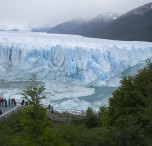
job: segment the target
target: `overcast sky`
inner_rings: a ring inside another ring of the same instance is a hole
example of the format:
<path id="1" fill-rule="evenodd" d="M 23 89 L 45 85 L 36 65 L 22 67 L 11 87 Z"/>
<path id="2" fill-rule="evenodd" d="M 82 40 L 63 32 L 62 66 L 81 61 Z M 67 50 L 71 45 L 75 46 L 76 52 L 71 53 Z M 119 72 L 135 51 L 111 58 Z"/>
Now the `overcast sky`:
<path id="1" fill-rule="evenodd" d="M 23 23 L 30 24 L 38 25 L 43 24 L 48 24 L 51 26 L 53 26 L 59 23 L 69 20 L 79 18 L 83 18 L 88 19 L 105 12 L 114 12 L 122 14 L 132 9 L 147 3 L 151 2 L 151 0 L 0 0 L 0 23 L 9 25 L 14 24 L 25 24 Z"/>

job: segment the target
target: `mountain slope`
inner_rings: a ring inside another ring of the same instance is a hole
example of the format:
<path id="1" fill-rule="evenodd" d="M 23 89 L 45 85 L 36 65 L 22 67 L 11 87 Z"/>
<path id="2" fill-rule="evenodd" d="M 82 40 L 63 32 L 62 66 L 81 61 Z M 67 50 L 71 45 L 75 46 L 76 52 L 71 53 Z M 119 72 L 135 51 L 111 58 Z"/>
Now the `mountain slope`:
<path id="1" fill-rule="evenodd" d="M 82 25 L 80 24 L 84 21 L 80 20 L 74 20 L 70 21 L 59 24 L 56 26 L 52 28 L 48 31 L 48 33 L 52 33 L 63 34 L 77 34 L 76 28 L 80 25 Z"/>
<path id="2" fill-rule="evenodd" d="M 93 37 L 97 37 L 109 39 L 125 40 L 134 41 L 134 40 L 139 41 L 152 41 L 152 3 L 150 3 L 145 5 L 130 11 L 120 17 L 108 26 L 107 26 L 103 29 L 101 28 L 99 32 L 95 33 L 91 36 Z"/>
<path id="3" fill-rule="evenodd" d="M 90 20 L 86 21 L 78 21 L 74 20 L 76 21 L 71 21 L 60 24 L 49 30 L 48 33 L 52 33 L 69 34 L 73 34 L 87 36 L 89 37 L 90 36 L 96 32 L 102 28 L 103 28 L 108 25 L 116 19 L 117 19 L 118 15 L 116 14 L 110 13 L 107 13 L 100 15 Z"/>

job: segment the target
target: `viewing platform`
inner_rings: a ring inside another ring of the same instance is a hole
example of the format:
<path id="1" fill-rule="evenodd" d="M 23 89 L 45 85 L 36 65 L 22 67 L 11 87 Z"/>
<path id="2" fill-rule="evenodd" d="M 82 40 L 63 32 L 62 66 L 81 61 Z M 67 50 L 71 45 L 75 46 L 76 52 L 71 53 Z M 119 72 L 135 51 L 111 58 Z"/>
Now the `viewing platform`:
<path id="1" fill-rule="evenodd" d="M 4 105 L 2 106 L 1 104 L 0 109 L 2 111 L 2 115 L 0 115 L 0 122 L 2 122 L 8 118 L 11 114 L 17 112 L 21 110 L 21 105 L 17 103 L 16 107 L 15 105 L 11 106 L 13 105 L 5 107 Z"/>
<path id="2" fill-rule="evenodd" d="M 3 114 L 7 112 L 16 107 L 16 106 L 13 105 L 12 107 L 12 105 L 10 106 L 5 107 L 5 105 L 2 106 L 1 104 L 0 109 L 2 111 L 2 115 Z"/>

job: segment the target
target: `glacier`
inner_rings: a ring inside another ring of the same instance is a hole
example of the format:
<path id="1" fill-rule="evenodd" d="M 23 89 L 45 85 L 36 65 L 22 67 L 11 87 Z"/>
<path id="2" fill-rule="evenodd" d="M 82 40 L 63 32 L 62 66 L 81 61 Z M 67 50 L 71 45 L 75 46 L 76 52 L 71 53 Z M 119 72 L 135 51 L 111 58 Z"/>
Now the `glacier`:
<path id="1" fill-rule="evenodd" d="M 31 73 L 36 73 L 39 80 L 54 80 L 68 82 L 78 85 L 84 85 L 88 87 L 95 87 L 103 85 L 107 81 L 112 77 L 117 75 L 127 69 L 136 65 L 141 61 L 152 57 L 152 43 L 148 42 L 138 42 L 116 41 L 100 39 L 81 37 L 83 36 L 69 35 L 48 34 L 42 33 L 20 32 L 0 32 L 0 80 L 27 80 L 30 76 Z"/>

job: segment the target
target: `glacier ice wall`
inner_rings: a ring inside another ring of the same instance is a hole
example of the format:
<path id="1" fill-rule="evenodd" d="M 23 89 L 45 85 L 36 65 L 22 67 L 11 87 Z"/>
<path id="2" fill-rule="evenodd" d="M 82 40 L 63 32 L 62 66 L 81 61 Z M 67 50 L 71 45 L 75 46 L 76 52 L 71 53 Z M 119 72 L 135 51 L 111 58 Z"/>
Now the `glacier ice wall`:
<path id="1" fill-rule="evenodd" d="M 0 79 L 7 80 L 21 80 L 28 79 L 30 73 L 37 73 L 39 80 L 60 80 L 77 84 L 91 86 L 99 86 L 111 78 L 130 67 L 137 65 L 140 61 L 145 60 L 152 57 L 152 43 L 140 42 L 134 42 L 114 41 L 81 37 L 82 36 L 65 35 L 61 35 L 38 33 L 32 33 L 10 32 L 0 32 Z"/>

